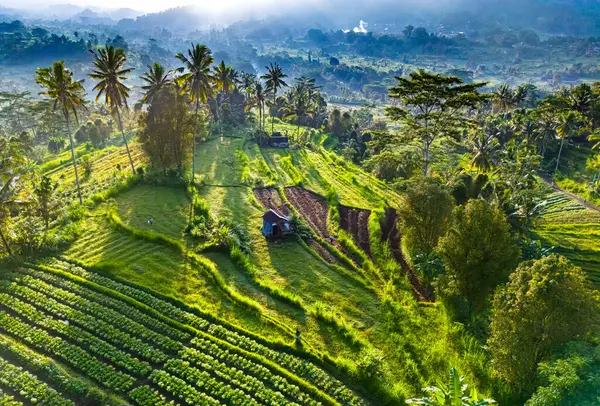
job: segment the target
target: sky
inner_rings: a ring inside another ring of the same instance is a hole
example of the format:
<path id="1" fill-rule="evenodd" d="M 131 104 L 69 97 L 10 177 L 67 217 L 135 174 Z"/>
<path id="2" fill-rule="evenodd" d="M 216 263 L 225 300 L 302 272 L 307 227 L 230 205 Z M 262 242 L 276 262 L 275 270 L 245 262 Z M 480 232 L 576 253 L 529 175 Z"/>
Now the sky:
<path id="1" fill-rule="evenodd" d="M 254 7 L 260 8 L 271 2 L 270 0 L 172 0 L 165 1 L 151 0 L 56 0 L 51 3 L 58 4 L 70 4 L 84 7 L 108 9 L 127 8 L 145 12 L 154 12 L 174 7 L 192 5 L 215 12 L 222 12 L 240 8 L 248 10 Z M 0 0 L 0 6 L 16 8 L 39 9 L 40 7 L 47 8 L 50 2 L 46 0 Z M 283 0 L 278 3 L 291 3 L 295 0 Z"/>

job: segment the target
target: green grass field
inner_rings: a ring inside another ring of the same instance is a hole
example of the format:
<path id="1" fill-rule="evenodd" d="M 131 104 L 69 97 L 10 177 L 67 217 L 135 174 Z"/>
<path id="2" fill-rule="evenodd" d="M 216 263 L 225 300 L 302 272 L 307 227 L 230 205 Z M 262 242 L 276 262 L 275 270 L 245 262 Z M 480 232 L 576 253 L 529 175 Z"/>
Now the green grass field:
<path id="1" fill-rule="evenodd" d="M 62 253 L 62 257 L 45 261 L 45 268 L 33 263 L 0 276 L 0 295 L 5 299 L 0 306 L 0 358 L 10 356 L 2 350 L 2 342 L 24 342 L 36 360 L 46 354 L 50 363 L 74 378 L 83 379 L 89 388 L 99 387 L 113 399 L 104 404 L 154 405 L 169 401 L 182 402 L 183 392 L 195 399 L 191 404 L 212 404 L 210 397 L 223 404 L 319 404 L 370 404 L 371 399 L 350 392 L 328 372 L 355 369 L 357 360 L 370 351 L 386 353 L 385 375 L 389 382 L 387 395 L 400 402 L 429 383 L 444 378 L 450 365 L 461 366 L 463 373 L 486 390 L 482 380 L 482 349 L 463 343 L 464 331 L 453 325 L 441 306 L 418 304 L 410 288 L 386 287 L 377 278 L 376 265 L 353 266 L 349 258 L 332 266 L 305 244 L 294 238 L 271 244 L 261 235 L 263 208 L 253 193 L 254 187 L 300 186 L 325 196 L 335 193 L 342 204 L 372 210 L 397 203 L 399 196 L 375 178 L 341 159 L 323 146 L 332 144 L 325 138 L 318 138 L 308 150 L 258 148 L 256 143 L 237 137 L 212 138 L 197 147 L 196 161 L 199 196 L 206 201 L 215 219 L 229 220 L 243 226 L 249 234 L 248 264 L 243 266 L 227 249 L 205 251 L 202 244 L 184 233 L 191 200 L 184 187 L 155 186 L 140 182 L 90 208 L 77 239 Z M 48 352 L 52 341 L 63 337 L 75 354 L 79 336 L 66 334 L 80 334 L 99 341 L 95 347 L 80 346 L 94 361 L 98 372 L 87 370 L 64 354 Z M 123 157 L 122 151 L 112 148 L 92 153 L 99 179 Z M 292 350 L 295 330 L 299 328 L 307 357 L 317 363 L 301 367 L 283 354 Z M 91 324 L 90 315 L 105 321 L 112 311 L 100 317 L 95 312 L 99 304 L 116 310 L 114 299 L 120 301 L 121 322 L 115 322 L 112 330 L 106 325 Z M 240 358 L 243 373 L 232 382 L 231 360 L 215 363 L 208 357 L 219 358 L 225 348 L 232 355 L 249 358 L 256 366 Z M 204 339 L 181 340 L 168 351 L 164 347 L 162 334 L 173 329 Z M 115 346 L 117 336 L 142 340 L 143 348 Z M 295 387 L 276 384 L 283 398 L 274 399 L 272 382 L 283 382 L 279 376 Z M 315 370 L 322 357 L 329 360 L 327 373 Z M 274 376 L 265 382 L 256 374 L 264 367 Z M 0 382 L 0 396 L 13 396 L 13 390 Z M 64 390 L 58 394 L 68 401 L 78 402 L 78 397 Z M 149 346 L 168 357 L 152 360 Z M 144 313 L 142 326 L 132 324 L 138 311 Z M 55 169 L 55 176 L 69 173 L 68 165 Z M 59 325 L 64 318 L 75 332 Z M 69 298 L 55 306 L 51 298 Z M 8 361 L 28 368 L 26 364 L 10 357 Z M 53 286 L 33 285 L 32 278 Z M 190 314 L 209 320 L 211 324 L 191 318 Z M 171 328 L 155 328 L 159 320 Z M 48 397 L 56 384 L 49 382 Z M 145 161 L 144 155 L 135 155 L 140 163 Z M 154 342 L 143 329 L 151 329 Z M 28 403 L 20 394 L 15 400 Z M 244 336 L 231 338 L 232 331 Z M 48 381 L 42 374 L 36 378 Z"/>
<path id="2" fill-rule="evenodd" d="M 543 215 L 537 224 L 534 230 L 547 247 L 554 246 L 554 252 L 563 255 L 586 271 L 590 280 L 596 284 L 600 284 L 600 213 L 586 208 L 578 202 L 573 201 L 566 195 L 562 193 L 553 193 L 548 198 L 548 204 Z"/>

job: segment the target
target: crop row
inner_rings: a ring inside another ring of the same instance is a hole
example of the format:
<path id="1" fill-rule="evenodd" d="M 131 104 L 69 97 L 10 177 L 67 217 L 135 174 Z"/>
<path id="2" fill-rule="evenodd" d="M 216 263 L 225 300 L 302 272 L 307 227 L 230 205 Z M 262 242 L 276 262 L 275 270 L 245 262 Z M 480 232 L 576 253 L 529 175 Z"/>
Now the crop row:
<path id="1" fill-rule="evenodd" d="M 206 347 L 212 349 L 212 354 L 191 348 L 185 348 L 179 354 L 180 358 L 190 362 L 194 365 L 204 370 L 210 371 L 221 379 L 241 388 L 248 393 L 252 393 L 256 399 L 265 404 L 270 405 L 288 405 L 293 406 L 297 404 L 288 400 L 280 391 L 275 391 L 267 387 L 267 384 L 274 382 L 268 369 L 260 365 L 254 364 L 246 359 L 226 351 L 221 351 L 217 348 L 213 348 L 208 342 L 205 342 Z M 260 379 L 256 377 L 260 375 Z"/>
<path id="2" fill-rule="evenodd" d="M 188 383 L 192 384 L 198 389 L 215 399 L 221 399 L 226 404 L 234 406 L 240 406 L 244 405 L 253 406 L 260 406 L 254 399 L 239 388 L 234 389 L 228 384 L 214 378 L 207 371 L 203 371 L 191 366 L 189 362 L 177 359 L 171 359 L 164 364 L 164 369 L 168 372 L 183 379 Z"/>
<path id="3" fill-rule="evenodd" d="M 109 398 L 105 392 L 100 390 L 88 380 L 82 377 L 67 373 L 64 368 L 60 367 L 49 358 L 43 356 L 10 340 L 5 336 L 0 335 L 0 355 L 11 360 L 16 364 L 31 372 L 49 384 L 55 389 L 62 392 L 76 403 L 99 404 L 106 406 L 115 406 L 120 404 Z"/>
<path id="4" fill-rule="evenodd" d="M 193 326 L 238 347 L 250 352 L 259 354 L 268 360 L 277 364 L 299 376 L 334 398 L 341 403 L 349 405 L 364 405 L 363 401 L 355 395 L 337 379 L 330 376 L 323 370 L 310 362 L 285 352 L 277 351 L 266 346 L 249 337 L 219 325 L 213 324 L 194 314 L 181 309 L 144 291 L 121 283 L 93 272 L 89 272 L 79 267 L 68 264 L 59 263 L 60 268 L 68 272 L 97 283 L 128 296 L 161 312 L 167 316 L 179 322 Z"/>
<path id="5" fill-rule="evenodd" d="M 134 383 L 134 378 L 121 372 L 116 371 L 114 367 L 104 364 L 84 350 L 61 339 L 50 335 L 45 331 L 22 322 L 20 319 L 11 316 L 0 310 L 0 329 L 10 334 L 21 341 L 25 342 L 37 349 L 58 357 L 76 369 L 84 373 L 89 377 L 104 385 L 104 386 L 117 392 L 121 392 L 128 389 Z"/>
<path id="6" fill-rule="evenodd" d="M 150 376 L 151 381 L 155 384 L 167 391 L 187 404 L 191 405 L 216 406 L 221 405 L 221 403 L 213 398 L 201 392 L 189 385 L 182 379 L 172 375 L 163 370 L 154 370 Z"/>
<path id="7" fill-rule="evenodd" d="M 5 293 L 0 293 L 0 303 L 6 308 L 8 308 L 17 313 L 31 322 L 45 329 L 53 331 L 60 334 L 71 341 L 83 346 L 96 355 L 108 360 L 130 372 L 140 375 L 147 375 L 153 368 L 146 362 L 141 361 L 129 354 L 125 353 L 90 333 L 70 324 L 69 320 L 58 320 L 46 315 L 30 304 L 21 301 Z"/>
<path id="8" fill-rule="evenodd" d="M 119 324 L 110 324 L 104 321 L 74 309 L 26 286 L 19 285 L 14 282 L 9 284 L 0 280 L 0 289 L 1 289 L 30 303 L 35 303 L 36 306 L 59 318 L 63 318 L 112 343 L 133 352 L 142 357 L 156 363 L 164 362 L 167 358 L 167 355 L 148 344 L 120 330 L 113 326 L 122 326 Z"/>
<path id="9" fill-rule="evenodd" d="M 21 406 L 24 404 L 14 399 L 14 397 L 9 395 L 2 391 L 1 387 L 0 390 L 0 406 Z"/>
<path id="10" fill-rule="evenodd" d="M 234 366 L 243 371 L 247 375 L 255 378 L 272 387 L 281 394 L 304 404 L 311 404 L 313 401 L 297 386 L 290 383 L 286 378 L 274 373 L 268 368 L 263 365 L 254 362 L 241 355 L 230 352 L 207 340 L 198 337 L 193 339 L 191 344 L 199 350 L 188 349 L 179 353 L 182 358 L 194 361 L 200 360 L 200 354 L 204 354 L 212 357 L 230 366 Z"/>
<path id="11" fill-rule="evenodd" d="M 63 406 L 74 405 L 74 403 L 65 399 L 56 391 L 41 381 L 35 376 L 19 367 L 12 364 L 0 357 L 0 383 L 9 388 L 33 404 L 53 406 Z"/>
<path id="12" fill-rule="evenodd" d="M 362 405 L 365 403 L 361 399 L 356 396 L 338 380 L 330 376 L 324 371 L 313 364 L 287 353 L 274 350 L 251 339 L 231 331 L 221 326 L 213 324 L 209 327 L 209 333 L 233 344 L 247 351 L 259 354 L 291 371 L 295 374 L 307 380 L 339 401 L 344 404 L 351 405 Z"/>
<path id="13" fill-rule="evenodd" d="M 112 315 L 119 314 L 125 316 L 131 320 L 135 320 L 138 325 L 129 331 L 137 331 L 143 337 L 147 337 L 158 344 L 161 344 L 165 349 L 178 350 L 182 346 L 176 341 L 185 341 L 191 339 L 189 334 L 172 327 L 140 311 L 128 304 L 65 279 L 57 276 L 51 273 L 27 269 L 21 269 L 20 271 L 28 275 L 23 279 L 27 284 L 39 280 L 43 280 L 52 285 L 62 289 L 62 291 L 69 291 L 72 297 L 80 298 L 74 303 L 78 306 L 86 306 L 90 303 L 95 303 L 97 309 L 104 309 L 104 313 Z M 153 330 L 160 332 L 162 334 L 155 337 L 153 335 Z M 37 288 L 34 284 L 29 286 Z"/>
<path id="14" fill-rule="evenodd" d="M 147 385 L 143 385 L 134 389 L 129 392 L 129 397 L 139 406 L 174 406 L 176 405 L 174 401 L 169 402 L 167 399 L 155 390 L 151 388 Z"/>

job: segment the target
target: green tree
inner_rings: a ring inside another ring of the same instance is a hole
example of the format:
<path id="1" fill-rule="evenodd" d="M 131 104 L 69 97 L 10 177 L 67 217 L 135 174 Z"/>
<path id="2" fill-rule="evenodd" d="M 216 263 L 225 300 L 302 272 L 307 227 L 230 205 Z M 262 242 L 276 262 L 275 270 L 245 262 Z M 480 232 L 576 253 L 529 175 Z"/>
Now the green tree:
<path id="1" fill-rule="evenodd" d="M 575 341 L 567 344 L 564 350 L 553 356 L 552 360 L 539 363 L 538 373 L 541 383 L 530 399 L 526 402 L 526 406 L 590 406 L 597 405 L 600 397 L 600 359 L 598 355 L 600 350 L 599 346 L 587 342 Z"/>
<path id="2" fill-rule="evenodd" d="M 420 141 L 424 159 L 424 176 L 428 177 L 431 158 L 430 150 L 433 142 L 440 137 L 459 137 L 467 121 L 466 114 L 467 110 L 475 108 L 488 97 L 476 91 L 486 83 L 463 84 L 462 80 L 456 77 L 447 77 L 421 70 L 410 73 L 410 78 L 396 77 L 398 84 L 390 89 L 389 97 L 400 101 L 402 106 L 394 106 L 386 108 L 386 113 L 392 120 L 401 122 L 405 126 L 408 136 Z"/>
<path id="3" fill-rule="evenodd" d="M 147 112 L 140 117 L 140 130 L 139 138 L 154 167 L 165 169 L 174 166 L 182 168 L 187 160 L 193 139 L 196 118 L 192 117 L 186 102 L 186 97 L 171 87 L 166 87 L 156 94 Z"/>
<path id="4" fill-rule="evenodd" d="M 278 90 L 283 87 L 288 87 L 287 83 L 283 79 L 287 77 L 283 72 L 280 66 L 276 64 L 271 63 L 269 67 L 266 67 L 267 73 L 260 78 L 266 81 L 266 92 L 272 92 L 273 96 L 272 103 L 272 109 L 275 109 Z M 274 131 L 274 125 L 275 111 L 272 111 L 272 135 Z"/>
<path id="5" fill-rule="evenodd" d="M 80 204 L 83 203 L 81 193 L 73 140 L 70 124 L 70 119 L 71 113 L 77 122 L 77 107 L 85 107 L 83 81 L 74 81 L 72 72 L 65 68 L 63 60 L 59 62 L 54 62 L 53 66 L 49 68 L 38 68 L 36 71 L 36 82 L 46 89 L 46 91 L 39 93 L 50 98 L 54 101 L 54 109 L 60 109 L 65 119 L 70 143 L 71 153 L 74 169 L 79 200 Z"/>
<path id="6" fill-rule="evenodd" d="M 439 242 L 438 251 L 444 260 L 446 266 L 445 283 L 445 288 L 450 294 L 464 297 L 468 303 L 469 315 L 482 309 L 487 298 L 499 284 L 505 282 L 519 259 L 519 250 L 510 234 L 510 228 L 503 212 L 498 208 L 480 199 L 467 201 L 466 205 L 457 206 L 453 212 L 451 225 L 447 233 Z"/>
<path id="7" fill-rule="evenodd" d="M 472 158 L 470 162 L 472 168 L 474 168 L 481 173 L 487 173 L 496 165 L 496 155 L 500 146 L 500 144 L 494 133 L 490 131 L 489 126 L 484 126 L 482 127 L 478 126 L 472 129 L 468 141 L 472 148 Z"/>
<path id="8" fill-rule="evenodd" d="M 169 72 L 166 72 L 164 67 L 159 63 L 155 63 L 152 65 L 148 65 L 148 71 L 143 74 L 140 78 L 146 83 L 142 88 L 145 92 L 142 101 L 145 103 L 150 104 L 153 100 L 153 99 L 159 91 L 170 83 Z"/>
<path id="9" fill-rule="evenodd" d="M 253 86 L 250 93 L 250 98 L 248 102 L 245 109 L 247 110 L 251 109 L 255 107 L 259 109 L 259 130 L 264 131 L 265 112 L 265 108 L 266 96 L 263 85 L 260 81 L 256 81 Z"/>
<path id="10" fill-rule="evenodd" d="M 135 173 L 135 167 L 129 149 L 122 122 L 120 108 L 127 108 L 127 101 L 130 89 L 122 83 L 127 79 L 128 74 L 133 71 L 133 68 L 125 68 L 127 60 L 125 52 L 122 48 L 116 48 L 108 45 L 104 48 L 101 48 L 97 51 L 92 51 L 94 58 L 94 65 L 95 69 L 88 76 L 93 79 L 98 81 L 93 90 L 98 92 L 96 99 L 96 103 L 104 95 L 105 102 L 117 115 L 119 126 L 133 173 Z"/>
<path id="11" fill-rule="evenodd" d="M 196 142 L 195 138 L 199 131 L 199 125 L 200 121 L 199 110 L 201 104 L 205 104 L 210 96 L 211 98 L 214 92 L 211 84 L 213 80 L 211 73 L 211 66 L 214 61 L 211 50 L 204 45 L 196 45 L 192 44 L 192 48 L 187 51 L 187 56 L 181 53 L 176 54 L 176 58 L 185 65 L 177 70 L 183 74 L 176 79 L 182 92 L 187 92 L 190 100 L 195 106 L 195 131 L 192 144 L 192 182 L 194 181 L 195 171 L 195 146 Z"/>
<path id="12" fill-rule="evenodd" d="M 579 127 L 579 115 L 574 111 L 568 111 L 561 114 L 558 118 L 556 130 L 556 134 L 561 141 L 556 163 L 555 172 L 557 172 L 559 167 L 561 155 L 563 148 L 565 140 L 573 136 Z"/>
<path id="13" fill-rule="evenodd" d="M 43 175 L 35 186 L 33 191 L 36 198 L 39 216 L 44 220 L 45 230 L 47 232 L 49 227 L 49 223 L 52 217 L 55 208 L 54 193 L 58 187 L 58 183 L 52 181 L 52 180 L 49 176 Z"/>
<path id="14" fill-rule="evenodd" d="M 418 254 L 426 254 L 432 251 L 438 243 L 439 238 L 445 234 L 450 214 L 454 206 L 454 200 L 448 191 L 434 178 L 417 178 L 409 181 L 406 192 L 402 199 L 398 213 L 401 220 L 400 226 L 405 237 L 407 246 L 411 256 Z"/>
<path id="15" fill-rule="evenodd" d="M 449 374 L 449 380 L 447 385 L 440 385 L 440 387 L 432 386 L 422 389 L 428 396 L 421 398 L 414 398 L 406 401 L 407 404 L 412 404 L 430 406 L 485 406 L 497 403 L 491 399 L 481 399 L 478 395 L 476 391 L 467 392 L 468 387 L 464 382 L 464 377 L 460 376 L 456 368 L 451 368 Z"/>
<path id="16" fill-rule="evenodd" d="M 552 255 L 535 261 L 523 262 L 510 277 L 508 284 L 500 287 L 494 295 L 488 346 L 494 370 L 499 377 L 521 394 L 527 395 L 535 388 L 537 379 L 535 372 L 540 362 L 548 360 L 552 353 L 570 341 L 585 337 L 589 332 L 598 332 L 600 303 L 597 291 L 593 291 L 583 271 L 570 263 L 562 256 Z"/>

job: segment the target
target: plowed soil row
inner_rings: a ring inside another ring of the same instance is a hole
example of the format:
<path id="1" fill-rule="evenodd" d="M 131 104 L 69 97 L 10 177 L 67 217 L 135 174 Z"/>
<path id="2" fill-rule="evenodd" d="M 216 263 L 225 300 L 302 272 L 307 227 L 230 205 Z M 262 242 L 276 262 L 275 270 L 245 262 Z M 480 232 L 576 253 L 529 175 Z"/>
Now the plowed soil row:
<path id="1" fill-rule="evenodd" d="M 258 201 L 267 209 L 272 209 L 286 216 L 291 215 L 291 210 L 281 197 L 278 189 L 274 188 L 262 188 L 258 189 L 254 189 L 254 194 Z"/>
<path id="2" fill-rule="evenodd" d="M 283 190 L 287 198 L 318 236 L 327 240 L 331 234 L 328 229 L 327 223 L 328 215 L 328 205 L 326 199 L 322 196 L 309 190 L 304 189 L 300 187 L 288 187 Z M 341 246 L 337 240 L 333 240 L 333 244 L 338 250 L 342 252 L 360 266 L 359 261 L 351 255 Z"/>
<path id="3" fill-rule="evenodd" d="M 341 228 L 353 235 L 354 240 L 363 251 L 370 257 L 372 257 L 370 242 L 368 225 L 371 212 L 368 210 L 354 208 L 341 205 L 339 207 Z"/>
<path id="4" fill-rule="evenodd" d="M 254 189 L 255 198 L 267 209 L 272 209 L 287 216 L 293 214 L 288 204 L 283 202 L 278 189 L 274 188 L 261 188 L 259 189 Z M 308 244 L 317 254 L 327 262 L 333 264 L 338 264 L 338 262 L 334 256 L 324 247 L 317 241 L 313 240 L 308 243 Z"/>
<path id="5" fill-rule="evenodd" d="M 414 271 L 406 261 L 402 253 L 401 246 L 401 235 L 397 225 L 398 221 L 398 216 L 396 210 L 392 208 L 385 208 L 385 221 L 381 228 L 383 236 L 383 239 L 388 241 L 394 258 L 399 264 L 403 272 L 407 274 L 413 289 L 413 293 L 418 300 L 422 301 L 435 302 L 435 297 L 432 291 L 422 284 L 420 280 Z"/>

